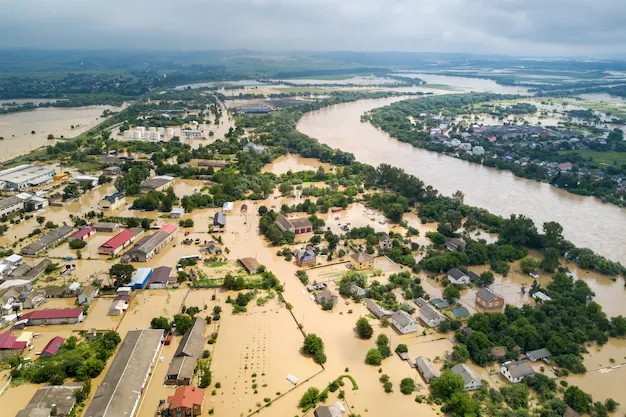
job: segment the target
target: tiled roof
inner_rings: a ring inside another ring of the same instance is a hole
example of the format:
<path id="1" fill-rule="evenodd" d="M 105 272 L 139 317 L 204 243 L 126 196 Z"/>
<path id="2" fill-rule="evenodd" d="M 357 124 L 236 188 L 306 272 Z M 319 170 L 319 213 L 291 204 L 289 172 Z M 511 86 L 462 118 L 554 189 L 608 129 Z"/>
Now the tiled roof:
<path id="1" fill-rule="evenodd" d="M 76 318 L 80 316 L 84 311 L 80 308 L 76 308 L 74 309 L 52 309 L 38 310 L 23 314 L 19 319 L 39 319 L 72 318 Z"/>

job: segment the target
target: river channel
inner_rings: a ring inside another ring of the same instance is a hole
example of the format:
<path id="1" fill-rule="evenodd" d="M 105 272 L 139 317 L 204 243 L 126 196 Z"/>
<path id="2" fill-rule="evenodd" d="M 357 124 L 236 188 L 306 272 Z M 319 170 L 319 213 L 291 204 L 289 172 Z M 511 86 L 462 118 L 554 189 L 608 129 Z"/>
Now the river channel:
<path id="1" fill-rule="evenodd" d="M 460 189 L 465 195 L 465 203 L 484 208 L 497 215 L 523 214 L 531 218 L 539 228 L 545 221 L 557 221 L 564 227 L 564 237 L 580 247 L 587 247 L 613 260 L 626 263 L 626 209 L 603 203 L 596 198 L 579 196 L 540 182 L 516 177 L 511 172 L 501 171 L 440 154 L 416 148 L 396 140 L 386 133 L 378 130 L 368 123 L 362 123 L 359 118 L 364 112 L 402 100 L 397 98 L 368 100 L 336 105 L 306 114 L 297 125 L 299 131 L 317 139 L 322 143 L 354 154 L 357 160 L 376 166 L 384 162 L 402 168 L 409 173 L 415 175 L 444 194 L 449 195 Z"/>

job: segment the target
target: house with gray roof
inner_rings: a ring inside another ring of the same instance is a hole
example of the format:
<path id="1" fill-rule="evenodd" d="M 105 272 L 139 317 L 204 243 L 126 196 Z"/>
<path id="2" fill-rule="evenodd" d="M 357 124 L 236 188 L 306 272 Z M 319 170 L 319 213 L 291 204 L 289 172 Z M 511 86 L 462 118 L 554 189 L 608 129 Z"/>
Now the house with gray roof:
<path id="1" fill-rule="evenodd" d="M 76 402 L 74 391 L 82 389 L 82 384 L 70 383 L 62 385 L 49 385 L 38 389 L 24 409 L 18 412 L 16 417 L 37 417 L 41 416 L 48 417 L 52 414 L 53 407 L 56 411 L 55 417 L 63 417 L 68 416 L 74 407 Z"/>
<path id="2" fill-rule="evenodd" d="M 412 318 L 408 313 L 402 310 L 399 310 L 393 314 L 391 318 L 391 324 L 399 333 L 404 334 L 412 333 L 417 331 L 418 327 L 417 321 Z"/>
<path id="3" fill-rule="evenodd" d="M 435 298 L 430 300 L 430 304 L 441 310 L 444 309 L 449 308 L 449 304 L 448 302 L 444 300 L 439 298 Z"/>
<path id="4" fill-rule="evenodd" d="M 429 359 L 423 356 L 420 356 L 416 358 L 415 364 L 420 374 L 426 383 L 430 383 L 431 379 L 440 375 L 439 371 L 437 370 Z"/>
<path id="5" fill-rule="evenodd" d="M 49 232 L 36 241 L 21 249 L 21 253 L 24 255 L 35 255 L 44 250 L 50 247 L 60 241 L 71 233 L 74 227 L 67 225 L 63 225 Z"/>
<path id="6" fill-rule="evenodd" d="M 546 359 L 551 356 L 552 356 L 552 353 L 546 348 L 541 348 L 541 349 L 525 352 L 526 357 L 532 362 L 538 361 L 541 360 Z"/>
<path id="7" fill-rule="evenodd" d="M 353 297 L 363 297 L 367 294 L 366 290 L 351 282 L 350 287 L 350 292 Z"/>
<path id="8" fill-rule="evenodd" d="M 450 283 L 455 284 L 462 286 L 468 285 L 470 282 L 470 277 L 464 272 L 457 268 L 451 268 L 447 273 L 447 278 Z"/>
<path id="9" fill-rule="evenodd" d="M 365 302 L 366 306 L 371 313 L 377 318 L 380 319 L 387 318 L 392 316 L 393 312 L 386 310 L 381 307 L 371 299 L 366 299 Z"/>
<path id="10" fill-rule="evenodd" d="M 200 359 L 205 343 L 204 332 L 206 325 L 206 321 L 199 317 L 195 317 L 192 328 L 187 331 L 183 337 L 171 362 L 166 375 L 165 384 L 172 385 L 189 385 L 192 379 L 197 360 Z"/>
<path id="11" fill-rule="evenodd" d="M 517 383 L 522 381 L 526 377 L 534 374 L 535 373 L 532 367 L 528 361 L 506 361 L 501 366 L 500 373 L 508 380 L 512 383 Z"/>
<path id="12" fill-rule="evenodd" d="M 436 327 L 442 324 L 446 319 L 444 315 L 434 307 L 428 304 L 426 304 L 420 308 L 418 315 L 420 319 L 426 326 L 431 327 Z"/>
<path id="13" fill-rule="evenodd" d="M 465 364 L 458 364 L 451 368 L 452 372 L 456 373 L 462 377 L 464 382 L 464 388 L 466 391 L 479 390 L 482 386 L 482 382 L 480 378 L 472 368 Z"/>

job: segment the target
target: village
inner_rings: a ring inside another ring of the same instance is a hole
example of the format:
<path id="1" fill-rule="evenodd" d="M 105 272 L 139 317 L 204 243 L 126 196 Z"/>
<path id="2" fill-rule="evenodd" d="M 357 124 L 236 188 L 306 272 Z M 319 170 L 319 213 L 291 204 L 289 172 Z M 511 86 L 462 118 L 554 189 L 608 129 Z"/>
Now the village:
<path id="1" fill-rule="evenodd" d="M 465 256 L 469 238 L 491 243 L 496 239 L 485 230 L 466 231 L 465 237 L 445 238 L 435 222 L 424 221 L 410 208 L 396 222 L 382 209 L 372 207 L 373 191 L 334 181 L 338 165 L 292 154 L 271 155 L 272 147 L 257 139 L 252 128 L 234 133 L 222 143 L 201 128 L 180 130 L 190 141 L 200 136 L 214 148 L 184 149 L 194 157 L 184 162 L 161 165 L 153 162 L 158 151 L 107 151 L 97 156 L 97 168 L 86 173 L 54 164 L 23 164 L 0 172 L 4 194 L 0 207 L 5 226 L 0 242 L 4 250 L 0 268 L 0 364 L 0 396 L 8 414 L 23 417 L 75 416 L 96 417 L 116 416 L 283 415 L 347 416 L 400 414 L 410 408 L 429 416 L 439 415 L 439 407 L 427 399 L 440 380 L 457 382 L 459 394 L 490 389 L 506 391 L 537 375 L 568 379 L 563 366 L 556 366 L 547 345 L 526 348 L 516 343 L 497 345 L 479 338 L 478 319 L 506 312 L 507 306 L 519 309 L 553 301 L 546 288 L 551 276 L 536 265 L 525 272 L 517 260 L 508 274 L 491 273 L 486 266 L 444 268 L 437 272 L 414 267 L 435 249 L 442 256 Z M 227 191 L 214 188 L 227 182 L 219 177 L 230 174 L 235 163 L 239 174 L 252 166 L 263 167 L 249 175 L 272 180 L 271 186 L 249 185 L 251 192 L 239 199 L 217 198 Z M 132 128 L 125 134 L 136 146 L 161 140 L 159 129 Z M 162 167 L 171 165 L 180 173 L 191 169 L 195 175 L 161 173 Z M 479 351 L 488 357 L 482 367 L 471 361 Z M 568 406 L 564 411 L 568 417 L 580 415 Z M 237 112 L 267 113 L 252 107 Z M 167 152 L 181 145 L 171 139 Z M 88 359 L 75 364 L 77 353 Z M 328 208 L 326 198 L 336 199 Z"/>

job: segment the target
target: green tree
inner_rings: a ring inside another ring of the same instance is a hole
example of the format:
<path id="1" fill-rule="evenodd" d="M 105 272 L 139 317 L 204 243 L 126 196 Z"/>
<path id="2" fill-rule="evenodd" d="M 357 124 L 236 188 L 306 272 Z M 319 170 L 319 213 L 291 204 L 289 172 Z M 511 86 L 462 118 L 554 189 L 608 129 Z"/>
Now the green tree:
<path id="1" fill-rule="evenodd" d="M 366 364 L 374 366 L 378 366 L 382 363 L 383 357 L 379 349 L 375 348 L 373 348 L 368 351 L 366 355 L 365 362 Z"/>
<path id="2" fill-rule="evenodd" d="M 105 365 L 103 361 L 94 357 L 93 357 L 86 360 L 78 371 L 78 375 L 79 379 L 84 380 L 97 377 L 102 371 Z"/>
<path id="3" fill-rule="evenodd" d="M 372 337 L 373 333 L 373 329 L 371 325 L 368 320 L 364 317 L 361 317 L 357 320 L 356 325 L 356 330 L 359 337 L 359 338 L 364 339 L 369 339 Z"/>
<path id="4" fill-rule="evenodd" d="M 494 283 L 494 275 L 491 271 L 487 270 L 480 274 L 477 284 L 478 286 L 483 288 L 488 287 Z"/>
<path id="5" fill-rule="evenodd" d="M 538 270 L 540 266 L 540 262 L 532 258 L 525 258 L 520 261 L 520 267 L 523 273 L 528 274 L 532 273 L 537 270 Z"/>
<path id="6" fill-rule="evenodd" d="M 541 266 L 544 271 L 552 273 L 556 270 L 559 265 L 559 259 L 560 253 L 558 249 L 553 247 L 548 247 L 544 252 L 544 257 L 541 262 Z"/>
<path id="7" fill-rule="evenodd" d="M 193 325 L 193 320 L 189 315 L 183 314 L 178 314 L 174 316 L 174 326 L 178 334 L 181 335 L 185 334 Z"/>
<path id="8" fill-rule="evenodd" d="M 80 239 L 74 239 L 69 242 L 69 247 L 72 249 L 79 249 L 84 248 L 87 244 L 86 242 Z"/>
<path id="9" fill-rule="evenodd" d="M 470 357 L 469 352 L 465 344 L 460 343 L 455 345 L 454 344 L 451 356 L 451 360 L 455 363 L 457 364 L 466 362 Z"/>
<path id="10" fill-rule="evenodd" d="M 326 362 L 326 357 L 324 353 L 324 343 L 320 337 L 312 333 L 306 335 L 304 341 L 302 349 L 303 353 L 307 355 L 312 356 L 316 363 L 322 364 Z"/>
<path id="11" fill-rule="evenodd" d="M 528 387 L 523 384 L 514 384 L 512 385 L 508 385 L 504 387 L 500 390 L 504 397 L 505 402 L 513 409 L 528 409 L 529 392 Z"/>
<path id="12" fill-rule="evenodd" d="M 448 369 L 442 371 L 439 377 L 436 377 L 431 380 L 430 386 L 433 397 L 445 401 L 449 400 L 455 393 L 464 393 L 464 385 L 463 378 L 459 375 Z"/>
<path id="13" fill-rule="evenodd" d="M 156 317 L 151 320 L 151 328 L 154 329 L 162 329 L 168 332 L 171 331 L 171 328 L 169 320 L 165 317 L 161 316 L 160 317 Z"/>
<path id="14" fill-rule="evenodd" d="M 451 304 L 454 304 L 460 297 L 460 291 L 457 287 L 453 285 L 449 285 L 444 289 L 443 294 L 443 298 Z"/>
<path id="15" fill-rule="evenodd" d="M 115 281 L 115 286 L 118 287 L 127 285 L 130 281 L 135 271 L 134 266 L 129 264 L 116 264 L 111 267 L 109 272 L 111 276 Z"/>
<path id="16" fill-rule="evenodd" d="M 416 388 L 414 380 L 411 378 L 405 378 L 401 380 L 400 387 L 400 391 L 405 395 L 409 395 L 414 392 Z"/>
<path id="17" fill-rule="evenodd" d="M 318 402 L 319 398 L 320 392 L 317 388 L 311 387 L 303 394 L 299 402 L 299 407 L 302 408 L 314 406 Z"/>
<path id="18" fill-rule="evenodd" d="M 465 392 L 457 391 L 451 395 L 450 399 L 446 402 L 442 408 L 442 412 L 449 413 L 454 417 L 476 417 L 480 416 L 480 404 L 473 398 Z"/>
<path id="19" fill-rule="evenodd" d="M 566 404 L 576 411 L 580 413 L 586 413 L 590 411 L 592 403 L 592 397 L 586 393 L 576 386 L 569 386 L 564 394 L 564 400 Z"/>

